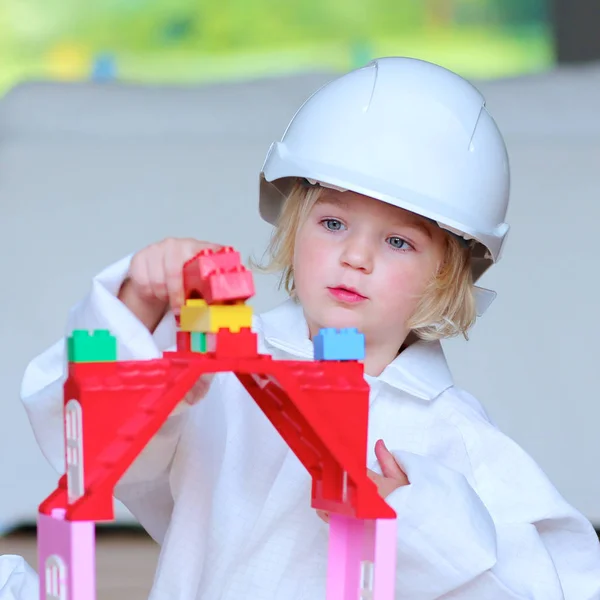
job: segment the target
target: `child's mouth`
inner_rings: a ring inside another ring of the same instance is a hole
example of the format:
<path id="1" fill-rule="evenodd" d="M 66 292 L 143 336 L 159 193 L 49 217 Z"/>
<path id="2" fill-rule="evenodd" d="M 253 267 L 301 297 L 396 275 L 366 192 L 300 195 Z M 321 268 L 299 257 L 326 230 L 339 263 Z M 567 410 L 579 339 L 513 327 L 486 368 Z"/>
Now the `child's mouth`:
<path id="1" fill-rule="evenodd" d="M 328 289 L 332 296 L 337 300 L 344 303 L 353 304 L 366 300 L 367 298 L 356 291 L 350 288 L 346 288 L 342 286 L 338 286 L 336 287 L 329 287 Z"/>

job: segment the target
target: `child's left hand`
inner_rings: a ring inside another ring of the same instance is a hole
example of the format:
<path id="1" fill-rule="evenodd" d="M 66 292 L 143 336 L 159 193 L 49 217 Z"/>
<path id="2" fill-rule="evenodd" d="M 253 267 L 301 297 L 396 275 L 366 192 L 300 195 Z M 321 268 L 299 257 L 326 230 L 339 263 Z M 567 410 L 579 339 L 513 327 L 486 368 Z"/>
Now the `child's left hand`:
<path id="1" fill-rule="evenodd" d="M 397 462 L 392 454 L 387 448 L 382 440 L 378 440 L 375 446 L 375 453 L 382 472 L 382 474 L 377 473 L 367 468 L 367 473 L 369 477 L 377 486 L 380 495 L 385 498 L 397 489 L 410 483 L 406 475 Z M 328 524 L 330 515 L 325 511 L 317 510 L 317 515 Z"/>
<path id="2" fill-rule="evenodd" d="M 406 475 L 397 462 L 393 455 L 387 448 L 383 440 L 378 440 L 375 446 L 375 453 L 382 472 L 381 475 L 369 469 L 367 471 L 370 478 L 377 486 L 380 495 L 385 498 L 398 488 L 410 483 Z"/>

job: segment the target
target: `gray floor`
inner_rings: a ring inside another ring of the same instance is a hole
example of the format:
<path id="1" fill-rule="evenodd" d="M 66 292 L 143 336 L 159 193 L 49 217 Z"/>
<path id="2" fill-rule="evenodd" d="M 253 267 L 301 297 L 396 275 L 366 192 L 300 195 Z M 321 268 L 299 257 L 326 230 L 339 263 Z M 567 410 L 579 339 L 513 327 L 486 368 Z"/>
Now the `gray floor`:
<path id="1" fill-rule="evenodd" d="M 99 533 L 97 537 L 96 551 L 97 563 L 97 600 L 146 600 L 150 591 L 159 550 L 158 546 L 142 532 L 116 531 L 109 533 Z M 0 554 L 17 554 L 23 556 L 33 568 L 37 570 L 36 544 L 35 533 L 16 533 L 0 539 Z"/>

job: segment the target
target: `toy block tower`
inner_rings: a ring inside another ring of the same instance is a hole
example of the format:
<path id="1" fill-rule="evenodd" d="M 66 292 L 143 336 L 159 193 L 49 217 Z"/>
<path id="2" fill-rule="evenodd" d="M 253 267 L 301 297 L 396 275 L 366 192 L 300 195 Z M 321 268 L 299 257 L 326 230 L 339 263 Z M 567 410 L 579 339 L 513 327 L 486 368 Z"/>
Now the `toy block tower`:
<path id="1" fill-rule="evenodd" d="M 396 557 L 395 513 L 378 492 L 365 467 L 368 432 L 369 387 L 364 378 L 365 339 L 356 329 L 322 329 L 314 340 L 315 361 L 279 360 L 258 353 L 256 334 L 251 330 L 252 311 L 245 301 L 255 293 L 251 273 L 241 265 L 239 253 L 228 247 L 218 251 L 204 250 L 187 262 L 183 269 L 185 301 L 180 317 L 176 352 L 165 352 L 161 359 L 117 361 L 117 340 L 107 331 L 74 331 L 67 341 L 68 377 L 64 386 L 65 470 L 56 489 L 39 506 L 38 541 L 40 576 L 40 600 L 95 600 L 94 522 L 114 519 L 114 487 L 202 375 L 232 371 L 312 477 L 311 506 L 330 512 L 330 537 L 327 600 L 394 600 Z"/>
<path id="2" fill-rule="evenodd" d="M 202 353 L 213 353 L 221 358 L 239 356 L 256 356 L 256 335 L 251 332 L 252 318 L 252 308 L 245 302 L 255 294 L 252 273 L 242 265 L 240 254 L 231 247 L 225 247 L 217 251 L 205 249 L 184 264 L 183 272 L 185 303 L 181 310 L 178 337 L 178 350 Z M 236 334 L 233 340 L 231 334 Z"/>

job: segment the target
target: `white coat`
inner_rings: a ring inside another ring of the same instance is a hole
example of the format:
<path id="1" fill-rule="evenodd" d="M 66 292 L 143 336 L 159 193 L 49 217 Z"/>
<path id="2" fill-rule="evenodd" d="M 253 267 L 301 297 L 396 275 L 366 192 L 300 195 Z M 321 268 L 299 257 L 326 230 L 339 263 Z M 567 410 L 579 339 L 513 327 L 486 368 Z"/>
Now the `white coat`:
<path id="1" fill-rule="evenodd" d="M 479 403 L 453 383 L 440 343 L 418 342 L 406 349 L 377 378 L 366 376 L 371 388 L 367 467 L 380 472 L 374 453 L 374 442 L 382 437 L 412 482 L 386 498 L 398 515 L 396 600 L 451 600 L 600 600 L 600 546 L 591 524 L 562 498 L 533 460 L 490 422 Z M 233 374 L 217 374 L 206 398 L 191 408 L 175 411 L 117 486 L 116 494 L 163 547 L 150 600 L 325 600 L 328 528 L 310 507 L 310 477 Z M 127 270 L 129 259 L 123 259 L 94 278 L 91 293 L 71 310 L 67 329 L 110 329 L 118 338 L 120 359 L 153 359 L 174 344 L 174 318 L 169 314 L 152 335 L 115 297 Z M 22 385 L 22 397 L 41 449 L 57 471 L 63 473 L 62 394 L 65 360 L 62 340 L 29 363 Z M 262 351 L 280 359 L 312 359 L 312 347 L 301 308 L 290 300 L 254 320 Z"/>
<path id="2" fill-rule="evenodd" d="M 2 555 L 0 558 L 0 600 L 39 600 L 39 585 L 37 573 L 28 565 L 22 557 L 14 555 Z"/>

